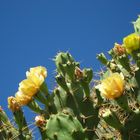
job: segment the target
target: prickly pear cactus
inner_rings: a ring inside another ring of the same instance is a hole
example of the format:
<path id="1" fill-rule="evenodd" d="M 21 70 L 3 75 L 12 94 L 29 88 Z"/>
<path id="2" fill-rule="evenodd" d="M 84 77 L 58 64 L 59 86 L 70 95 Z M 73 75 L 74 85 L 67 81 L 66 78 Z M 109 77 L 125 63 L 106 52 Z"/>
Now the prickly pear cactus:
<path id="1" fill-rule="evenodd" d="M 98 124 L 99 120 L 98 114 L 99 108 L 96 103 L 95 104 L 91 95 L 92 91 L 90 88 L 91 81 L 93 77 L 92 69 L 88 68 L 81 70 L 80 68 L 80 64 L 74 60 L 74 59 L 69 53 L 61 52 L 56 55 L 54 59 L 56 66 L 56 86 L 53 91 L 54 92 L 49 92 L 47 85 L 45 82 L 45 78 L 47 77 L 47 71 L 45 67 L 40 66 L 32 68 L 26 72 L 26 79 L 25 79 L 19 83 L 18 91 L 16 92 L 15 97 L 8 97 L 8 106 L 11 110 L 13 112 L 14 118 L 18 128 L 14 128 L 18 131 L 17 139 L 32 139 L 31 131 L 29 128 L 22 110 L 22 106 L 27 106 L 33 111 L 38 114 L 35 119 L 35 123 L 39 130 L 41 134 L 42 140 L 60 140 L 64 139 L 69 140 L 75 140 L 79 139 L 84 140 L 93 140 L 96 135 L 95 130 Z"/>
<path id="2" fill-rule="evenodd" d="M 92 79 L 93 74 L 91 69 L 87 69 L 81 70 L 78 62 L 75 62 L 71 55 L 68 53 L 58 53 L 55 59 L 55 61 L 57 68 L 57 74 L 56 78 L 58 85 L 58 86 L 54 91 L 54 103 L 58 111 L 62 111 L 62 112 L 68 109 L 72 111 L 81 123 L 84 128 L 85 128 L 85 132 L 90 140 L 91 139 L 94 137 L 94 129 L 97 125 L 99 120 L 98 115 L 98 107 L 94 103 L 90 95 L 90 83 Z"/>
<path id="3" fill-rule="evenodd" d="M 4 111 L 0 107 L 0 140 L 30 140 L 34 139 L 34 132 L 32 132 L 31 125 L 26 122 L 26 115 L 23 110 L 24 106 L 26 106 L 37 115 L 33 124 L 39 130 L 42 140 L 140 140 L 140 25 L 140 17 L 134 23 L 135 32 L 127 36 L 122 40 L 122 44 L 115 43 L 114 47 L 108 52 L 110 60 L 102 53 L 97 55 L 97 59 L 104 65 L 103 70 L 99 73 L 99 77 L 93 76 L 93 72 L 91 68 L 80 69 L 80 63 L 75 61 L 69 52 L 60 52 L 55 56 L 54 61 L 56 65 L 56 75 L 55 77 L 56 85 L 53 91 L 49 91 L 45 80 L 47 76 L 47 70 L 44 66 L 39 66 L 31 68 L 26 72 L 26 78 L 19 83 L 18 89 L 14 96 L 8 97 L 8 107 L 13 113 L 14 122 L 9 119 Z"/>
<path id="4" fill-rule="evenodd" d="M 61 139 L 74 140 L 78 139 L 82 140 L 86 140 L 86 136 L 84 132 L 85 131 L 82 126 L 81 124 L 76 117 L 71 116 L 73 115 L 68 115 L 63 113 L 59 113 L 57 114 L 53 114 L 51 115 L 49 120 L 47 121 L 46 128 L 46 138 L 50 140 L 63 140 Z"/>
<path id="5" fill-rule="evenodd" d="M 103 64 L 107 67 L 106 68 L 100 77 L 101 79 L 97 84 L 96 88 L 97 94 L 100 94 L 101 99 L 99 114 L 101 120 L 100 124 L 100 128 L 98 125 L 98 131 L 102 129 L 107 130 L 102 136 L 99 132 L 100 138 L 101 139 L 103 138 L 108 139 L 112 139 L 135 140 L 139 140 L 140 138 L 140 82 L 140 38 L 139 34 L 140 24 L 140 20 L 139 17 L 135 23 L 134 21 L 134 25 L 135 31 L 134 33 L 127 36 L 123 39 L 123 41 L 122 45 L 120 44 L 115 43 L 115 44 L 114 48 L 109 51 L 109 55 L 112 56 L 110 60 L 107 59 L 104 54 L 99 54 L 97 57 L 101 62 Z"/>

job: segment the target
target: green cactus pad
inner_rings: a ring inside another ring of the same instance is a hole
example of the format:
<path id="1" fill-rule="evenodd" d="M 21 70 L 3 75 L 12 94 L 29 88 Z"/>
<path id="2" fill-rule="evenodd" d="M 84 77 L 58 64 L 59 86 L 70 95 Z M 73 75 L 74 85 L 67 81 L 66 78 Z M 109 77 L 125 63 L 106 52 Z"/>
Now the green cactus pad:
<path id="1" fill-rule="evenodd" d="M 51 116 L 46 125 L 46 132 L 47 138 L 45 139 L 50 140 L 87 140 L 82 126 L 78 120 L 70 115 L 67 115 L 63 113 L 59 113 L 55 115 L 51 115 Z"/>
<path id="2" fill-rule="evenodd" d="M 68 53 L 61 52 L 57 54 L 54 60 L 55 60 L 55 63 L 57 68 L 57 72 L 66 78 L 66 81 L 73 81 L 75 78 L 75 67 L 79 65 L 79 63 L 75 62 L 73 57 Z"/>

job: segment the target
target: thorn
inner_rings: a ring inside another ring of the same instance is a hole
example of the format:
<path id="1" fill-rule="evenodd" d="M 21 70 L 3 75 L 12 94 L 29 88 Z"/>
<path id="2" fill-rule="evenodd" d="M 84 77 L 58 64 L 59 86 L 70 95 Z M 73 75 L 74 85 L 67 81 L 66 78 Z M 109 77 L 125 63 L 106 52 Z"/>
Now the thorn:
<path id="1" fill-rule="evenodd" d="M 53 136 L 55 140 L 57 140 L 58 139 L 58 135 L 56 131 Z"/>
<path id="2" fill-rule="evenodd" d="M 57 116 L 56 119 L 56 120 L 60 122 L 60 120 Z"/>
<path id="3" fill-rule="evenodd" d="M 74 128 L 74 130 L 72 130 L 72 134 L 76 133 L 77 132 Z"/>
<path id="4" fill-rule="evenodd" d="M 72 115 L 69 115 L 69 119 L 72 120 L 73 120 L 73 119 Z"/>

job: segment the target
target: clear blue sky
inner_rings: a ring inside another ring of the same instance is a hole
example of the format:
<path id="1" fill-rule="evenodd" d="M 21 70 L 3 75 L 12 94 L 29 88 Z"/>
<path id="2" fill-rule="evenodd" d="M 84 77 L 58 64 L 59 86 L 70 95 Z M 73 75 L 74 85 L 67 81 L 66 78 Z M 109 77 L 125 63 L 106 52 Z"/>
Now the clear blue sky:
<path id="1" fill-rule="evenodd" d="M 34 66 L 41 65 L 46 66 L 48 70 L 48 75 L 47 82 L 49 86 L 49 89 L 52 89 L 54 85 L 54 72 L 55 66 L 51 59 L 55 56 L 58 51 L 65 51 L 69 50 L 76 60 L 82 62 L 82 67 L 86 66 L 91 67 L 96 71 L 100 68 L 99 64 L 96 59 L 96 54 L 102 52 L 106 52 L 113 47 L 114 42 L 121 43 L 123 37 L 132 32 L 133 32 L 133 27 L 130 21 L 136 20 L 138 14 L 140 14 L 140 1 L 136 0 L 62 0 L 16 0 L 12 1 L 8 0 L 0 0 L 0 103 L 7 112 L 7 97 L 12 95 L 16 92 L 18 87 L 18 83 L 25 78 L 25 73 L 29 68 Z"/>

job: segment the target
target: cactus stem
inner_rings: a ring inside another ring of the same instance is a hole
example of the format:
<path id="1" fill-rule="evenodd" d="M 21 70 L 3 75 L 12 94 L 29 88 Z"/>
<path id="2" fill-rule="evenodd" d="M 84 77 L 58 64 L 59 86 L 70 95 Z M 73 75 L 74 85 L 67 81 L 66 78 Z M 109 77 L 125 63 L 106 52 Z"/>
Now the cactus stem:
<path id="1" fill-rule="evenodd" d="M 91 129 L 85 129 L 85 131 L 90 132 L 95 132 L 95 130 Z"/>
<path id="2" fill-rule="evenodd" d="M 119 97 L 115 99 L 115 100 L 119 106 L 123 109 L 128 112 L 132 112 L 130 108 L 129 109 L 128 101 L 126 95 L 123 95 Z"/>
<path id="3" fill-rule="evenodd" d="M 45 82 L 41 85 L 40 90 L 43 94 L 44 92 L 44 95 L 48 97 L 49 95 L 49 91 L 46 83 Z"/>
<path id="4" fill-rule="evenodd" d="M 41 108 L 38 104 L 38 103 L 34 101 L 36 100 L 32 100 L 31 102 L 27 104 L 28 107 L 35 112 L 41 114 L 45 113 L 45 114 L 49 112 L 45 112 L 47 111 L 41 109 Z"/>

